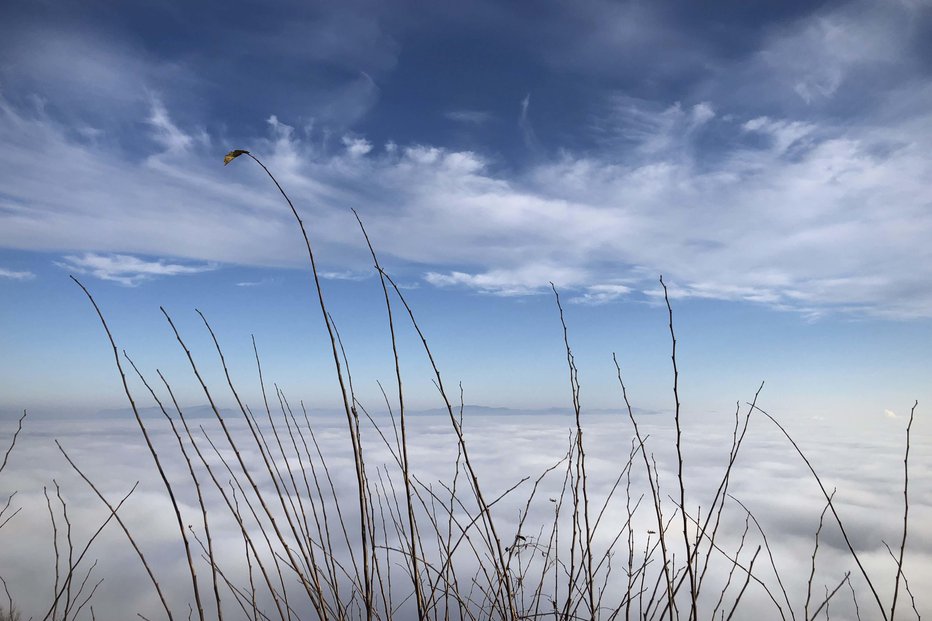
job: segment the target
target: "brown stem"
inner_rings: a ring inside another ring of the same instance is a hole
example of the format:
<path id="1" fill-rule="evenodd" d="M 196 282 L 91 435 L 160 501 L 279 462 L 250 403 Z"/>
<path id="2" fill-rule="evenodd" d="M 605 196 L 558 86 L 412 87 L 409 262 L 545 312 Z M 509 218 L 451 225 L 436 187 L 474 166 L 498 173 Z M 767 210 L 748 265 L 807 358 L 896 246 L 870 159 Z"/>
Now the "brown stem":
<path id="1" fill-rule="evenodd" d="M 379 274 L 385 302 L 391 339 L 398 395 L 401 443 L 402 473 L 403 477 L 407 509 L 410 560 L 412 565 L 411 571 L 419 619 L 423 621 L 425 617 L 425 603 L 417 563 L 416 545 L 418 534 L 413 505 L 411 487 L 403 387 L 398 350 L 391 303 L 386 280 L 369 237 L 359 215 L 354 209 L 353 211 L 367 244 L 376 269 Z"/>
<path id="2" fill-rule="evenodd" d="M 681 407 L 678 390 L 678 371 L 676 353 L 677 343 L 674 328 L 672 307 L 670 303 L 667 287 L 661 274 L 659 281 L 663 289 L 666 306 L 668 311 L 669 331 L 672 343 L 672 350 L 671 357 L 674 377 L 673 390 L 675 405 L 675 417 L 677 464 L 677 475 L 679 486 L 679 506 L 684 509 L 681 513 L 684 541 L 686 552 L 686 571 L 689 579 L 691 600 L 690 619 L 695 620 L 698 614 L 697 605 L 697 595 L 696 580 L 693 568 L 693 557 L 685 509 L 685 487 L 683 475 L 683 467 L 684 463 L 681 445 L 682 431 L 680 421 L 680 411 Z"/>
<path id="3" fill-rule="evenodd" d="M 128 528 L 117 513 L 117 509 L 112 506 L 89 478 L 82 472 L 68 455 L 56 440 L 56 444 L 70 465 L 91 488 L 97 496 L 105 505 L 110 510 L 111 514 L 120 526 L 143 565 L 154 587 L 169 620 L 172 621 L 173 617 L 166 600 L 151 568 L 146 560 L 144 555 L 132 536 Z M 53 614 L 51 609 L 45 618 L 47 619 Z"/>
<path id="4" fill-rule="evenodd" d="M 842 521 L 835 508 L 831 496 L 826 489 L 816 471 L 798 445 L 780 423 L 773 417 L 758 406 L 753 407 L 763 414 L 777 426 L 800 456 L 814 477 L 827 502 L 829 508 L 839 528 L 848 549 L 866 581 L 877 604 L 884 621 L 888 619 L 886 610 L 868 574 L 852 544 Z"/>
<path id="5" fill-rule="evenodd" d="M 134 399 L 129 389 L 125 373 L 121 364 L 118 349 L 101 310 L 92 296 L 85 286 L 73 276 L 69 276 L 85 293 L 98 315 L 112 348 L 115 361 L 122 382 L 123 388 L 146 443 L 149 451 L 152 456 L 169 497 L 183 542 L 184 548 L 192 583 L 198 614 L 200 621 L 205 621 L 204 611 L 201 603 L 200 592 L 188 538 L 186 534 L 183 520 L 172 487 L 162 466 L 161 461 L 152 443 L 147 430 L 140 416 Z"/>
<path id="6" fill-rule="evenodd" d="M 301 230 L 305 243 L 311 267 L 316 290 L 322 314 L 329 337 L 333 359 L 341 392 L 346 417 L 350 433 L 356 472 L 360 513 L 360 531 L 364 579 L 365 585 L 364 602 L 367 621 L 371 621 L 373 614 L 373 592 L 370 574 L 368 512 L 366 497 L 361 448 L 357 442 L 357 438 L 353 430 L 352 404 L 349 397 L 343 376 L 337 342 L 324 299 L 315 257 L 304 223 L 287 194 L 269 169 L 256 157 L 248 152 L 243 152 L 259 165 L 273 182 L 289 206 Z"/>
<path id="7" fill-rule="evenodd" d="M 909 469 L 910 437 L 911 427 L 913 422 L 915 410 L 918 405 L 917 400 L 911 408 L 910 416 L 906 432 L 906 443 L 904 459 L 904 487 L 903 492 L 904 500 L 903 529 L 901 542 L 897 564 L 897 570 L 893 600 L 891 607 L 890 616 L 891 620 L 895 619 L 895 613 L 899 592 L 900 580 L 903 573 L 903 560 L 907 538 L 909 505 L 908 486 L 909 488 Z"/>

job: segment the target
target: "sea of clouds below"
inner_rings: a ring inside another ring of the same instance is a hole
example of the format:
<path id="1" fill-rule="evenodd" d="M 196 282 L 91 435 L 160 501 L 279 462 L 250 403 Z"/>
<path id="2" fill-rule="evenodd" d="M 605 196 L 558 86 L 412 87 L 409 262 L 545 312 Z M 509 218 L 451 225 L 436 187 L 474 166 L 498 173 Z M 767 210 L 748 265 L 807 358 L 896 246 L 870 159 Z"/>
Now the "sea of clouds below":
<path id="1" fill-rule="evenodd" d="M 138 479 L 140 485 L 121 512 L 147 556 L 178 615 L 185 616 L 191 591 L 176 524 L 135 421 L 110 419 L 28 420 L 6 470 L 0 476 L 0 501 L 16 490 L 13 506 L 23 510 L 0 531 L 0 570 L 24 615 L 44 615 L 52 596 L 53 560 L 51 529 L 42 488 L 57 479 L 66 500 L 78 548 L 106 517 L 106 510 L 64 461 L 52 442 L 56 437 L 111 501 L 122 497 Z M 836 506 L 864 563 L 888 605 L 896 571 L 881 541 L 897 549 L 902 527 L 902 487 L 905 422 L 903 415 L 852 426 L 837 418 L 787 416 L 787 426 L 830 488 L 837 487 Z M 806 596 L 814 535 L 825 500 L 797 454 L 770 421 L 754 415 L 731 484 L 731 493 L 751 509 L 765 530 L 785 588 L 798 613 Z M 494 497 L 525 476 L 536 476 L 566 453 L 571 417 L 550 413 L 533 415 L 466 415 L 465 430 L 470 452 L 488 497 Z M 92 602 L 97 620 L 124 619 L 139 612 L 154 620 L 162 615 L 150 583 L 118 527 L 110 525 L 88 554 L 99 561 L 93 575 L 104 579 Z M 932 603 L 920 586 L 932 581 L 932 435 L 919 417 L 914 428 L 910 466 L 910 530 L 905 565 L 920 613 L 932 614 Z M 723 472 L 731 440 L 733 414 L 716 415 L 684 416 L 684 449 L 687 504 L 694 510 L 710 500 Z M 633 431 L 624 413 L 584 415 L 590 494 L 598 508 L 628 457 Z M 446 416 L 409 417 L 410 458 L 415 476 L 426 484 L 452 478 L 456 441 Z M 822 533 L 813 598 L 818 601 L 850 570 L 863 618 L 873 618 L 872 601 L 835 525 L 828 523 Z M 312 413 L 312 422 L 343 501 L 347 524 L 354 524 L 355 482 L 344 419 Z M 646 415 L 640 417 L 649 450 L 655 453 L 665 493 L 676 495 L 675 452 L 670 416 Z M 179 490 L 185 520 L 198 525 L 199 513 L 183 460 L 165 423 L 149 422 L 169 476 Z M 231 517 L 224 511 L 210 513 L 219 562 L 234 582 L 246 584 L 242 540 Z M 543 481 L 523 533 L 532 534 L 553 518 L 550 497 L 558 495 L 563 475 L 561 470 Z M 519 509 L 524 506 L 532 479 L 494 509 L 503 541 L 513 540 Z M 719 543 L 725 550 L 736 550 L 746 514 L 735 502 L 728 502 Z M 780 617 L 764 591 L 752 583 L 748 588 L 742 609 L 760 619 Z M 625 518 L 623 494 L 610 505 L 595 547 L 601 550 Z M 364 431 L 370 478 L 376 464 L 390 463 L 391 456 L 368 422 Z M 832 619 L 855 618 L 850 590 L 843 589 L 831 604 Z M 640 546 L 646 531 L 657 526 L 645 503 L 634 520 Z M 716 600 L 728 565 L 711 565 L 709 596 Z M 760 557 L 753 573 L 778 589 L 765 556 Z M 646 490 L 642 464 L 636 460 L 633 472 L 634 499 Z M 623 580 L 624 539 L 621 540 L 613 579 Z M 207 600 L 209 572 L 203 563 L 198 571 Z M 14 422 L 0 421 L 0 438 L 9 439 Z M 215 421 L 199 419 L 214 439 L 219 437 Z M 907 597 L 901 597 L 898 610 L 904 617 L 912 615 Z M 259 468 L 258 452 L 243 451 L 247 462 Z M 605 601 L 618 603 L 618 596 L 609 582 Z M 240 611 L 229 597 L 223 604 L 235 617 Z M 761 542 L 751 533 L 745 555 Z M 241 422 L 230 422 L 235 434 L 246 431 Z M 380 425 L 391 430 L 387 416 L 377 416 Z M 207 504 L 222 502 L 215 492 Z"/>

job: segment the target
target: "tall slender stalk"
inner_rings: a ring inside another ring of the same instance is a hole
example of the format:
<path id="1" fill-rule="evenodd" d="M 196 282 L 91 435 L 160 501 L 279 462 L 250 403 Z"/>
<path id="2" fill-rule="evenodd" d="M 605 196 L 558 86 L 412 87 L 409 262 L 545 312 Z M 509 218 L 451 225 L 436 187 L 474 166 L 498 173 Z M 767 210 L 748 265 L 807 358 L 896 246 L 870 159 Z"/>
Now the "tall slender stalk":
<path id="1" fill-rule="evenodd" d="M 173 489 L 162 466 L 160 458 L 152 443 L 145 425 L 142 420 L 128 385 L 125 373 L 121 364 L 118 349 L 102 312 L 91 294 L 83 284 L 73 276 L 69 277 L 79 286 L 88 298 L 95 310 L 100 320 L 112 348 L 115 362 L 120 375 L 124 392 L 130 404 L 138 425 L 142 433 L 149 451 L 152 456 L 161 479 L 167 491 L 184 545 L 185 553 L 193 588 L 199 620 L 204 621 L 205 619 L 196 572 L 185 527 Z"/>
<path id="2" fill-rule="evenodd" d="M 901 579 L 903 572 L 903 561 L 907 539 L 909 507 L 909 466 L 910 444 L 910 434 L 914 418 L 915 410 L 918 405 L 918 401 L 915 401 L 911 409 L 909 420 L 907 426 L 904 460 L 904 487 L 903 491 L 904 501 L 903 524 L 901 543 L 897 560 L 897 569 L 893 599 L 891 606 L 890 617 L 891 621 L 895 618 L 895 614 Z"/>
<path id="3" fill-rule="evenodd" d="M 560 298 L 555 285 L 551 282 L 551 287 L 555 296 L 562 328 L 568 368 L 576 430 L 576 487 L 574 493 L 574 499 L 578 496 L 580 485 L 583 502 L 583 511 L 584 533 L 580 534 L 580 551 L 583 555 L 587 573 L 585 583 L 590 615 L 590 619 L 594 621 L 596 616 L 594 589 L 593 557 L 591 547 L 593 534 L 589 521 L 589 501 L 585 454 L 583 438 L 583 428 L 581 420 L 580 388 L 575 360 L 570 346 L 568 331 Z M 578 516 L 578 500 L 574 500 L 574 516 Z M 574 527 L 578 520 L 574 517 Z M 571 569 L 571 587 L 573 574 Z M 564 614 L 569 614 L 568 607 Z"/>
<path id="4" fill-rule="evenodd" d="M 680 411 L 681 407 L 678 388 L 679 378 L 676 353 L 677 349 L 677 344 L 673 321 L 673 313 L 669 298 L 668 289 L 661 275 L 659 281 L 663 289 L 669 320 L 668 326 L 672 344 L 671 358 L 673 371 L 673 392 L 675 404 L 675 416 L 677 467 L 677 477 L 679 485 L 679 505 L 682 518 L 683 536 L 686 553 L 686 561 L 685 565 L 690 587 L 690 621 L 695 621 L 698 613 L 697 606 L 697 589 L 692 560 L 691 543 L 688 531 L 688 525 L 685 507 L 685 486 L 683 474 L 684 461 L 682 451 L 682 430 L 680 420 Z"/>
<path id="5" fill-rule="evenodd" d="M 424 597 L 418 567 L 416 547 L 418 537 L 418 533 L 413 506 L 405 411 L 403 384 L 391 303 L 385 276 L 367 232 L 358 214 L 354 208 L 353 212 L 364 236 L 376 269 L 378 271 L 385 302 L 392 347 L 398 396 L 400 427 L 400 439 L 403 477 L 408 521 L 409 551 L 412 579 L 414 585 L 416 602 L 418 613 L 418 618 L 423 621 L 426 613 Z"/>
<path id="6" fill-rule="evenodd" d="M 350 434 L 357 480 L 360 515 L 360 533 L 365 590 L 364 595 L 364 604 L 367 621 L 371 621 L 373 614 L 373 590 L 371 581 L 369 552 L 371 545 L 368 524 L 368 510 L 365 477 L 364 479 L 362 448 L 358 442 L 354 427 L 352 410 L 353 406 L 348 393 L 342 370 L 336 338 L 324 298 L 314 253 L 303 221 L 291 200 L 273 174 L 256 156 L 245 150 L 233 150 L 225 157 L 225 164 L 242 155 L 246 155 L 258 164 L 266 173 L 273 182 L 287 203 L 301 230 L 307 251 L 320 308 L 329 337 L 333 359 Z"/>

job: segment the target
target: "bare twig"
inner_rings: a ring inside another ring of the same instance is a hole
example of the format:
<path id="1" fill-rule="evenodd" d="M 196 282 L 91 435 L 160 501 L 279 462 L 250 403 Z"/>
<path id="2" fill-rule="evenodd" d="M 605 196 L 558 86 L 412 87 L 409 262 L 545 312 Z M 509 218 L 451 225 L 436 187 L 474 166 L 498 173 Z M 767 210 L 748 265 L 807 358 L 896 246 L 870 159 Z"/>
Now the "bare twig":
<path id="1" fill-rule="evenodd" d="M 332 355 L 341 392 L 347 422 L 349 427 L 357 479 L 360 514 L 360 532 L 362 548 L 361 552 L 365 587 L 364 596 L 364 604 L 367 621 L 371 621 L 373 614 L 373 587 L 371 582 L 369 548 L 371 544 L 369 532 L 369 511 L 367 506 L 361 447 L 353 430 L 352 402 L 348 393 L 342 370 L 339 351 L 334 330 L 325 302 L 312 246 L 302 219 L 287 194 L 269 169 L 256 157 L 247 151 L 239 151 L 229 153 L 228 158 L 235 153 L 247 155 L 261 167 L 273 182 L 287 203 L 301 230 L 305 243 L 312 271 L 316 291 L 321 311 L 330 340 Z"/>
<path id="2" fill-rule="evenodd" d="M 58 448 L 70 465 L 95 493 L 108 509 L 121 528 L 140 559 L 154 587 L 169 620 L 172 621 L 173 617 L 164 595 L 152 570 L 141 550 L 122 519 L 117 512 L 118 507 L 114 507 L 103 495 L 92 481 L 82 472 L 57 441 L 56 442 Z M 51 617 L 52 611 L 51 609 L 45 618 Z"/>
<path id="3" fill-rule="evenodd" d="M 816 471 L 798 445 L 780 423 L 768 413 L 755 405 L 754 409 L 762 413 L 778 427 L 800 456 L 814 477 L 827 502 L 829 508 L 839 528 L 848 549 L 854 559 L 872 594 L 880 611 L 882 617 L 885 621 L 888 619 L 887 612 L 876 589 L 851 542 L 843 523 L 834 506 L 831 496 L 826 489 Z"/>
<path id="4" fill-rule="evenodd" d="M 17 439 L 22 429 L 23 422 L 27 415 L 26 411 L 24 410 L 22 415 L 18 420 L 17 428 L 12 437 L 11 444 L 5 452 L 3 460 L 0 464 L 0 472 L 2 472 L 6 466 L 10 455 L 15 447 Z"/>
<path id="5" fill-rule="evenodd" d="M 903 529 L 901 542 L 897 564 L 897 571 L 893 599 L 890 612 L 890 620 L 895 619 L 895 613 L 899 592 L 900 580 L 903 573 L 903 561 L 907 538 L 909 506 L 909 498 L 908 494 L 909 482 L 910 433 L 914 417 L 915 410 L 918 405 L 918 400 L 912 406 L 906 432 L 906 442 L 904 458 L 904 485 L 903 494 L 904 498 Z"/>
<path id="6" fill-rule="evenodd" d="M 200 621 L 205 621 L 204 611 L 201 603 L 200 592 L 193 560 L 181 513 L 172 487 L 162 466 L 161 461 L 152 443 L 147 430 L 138 411 L 135 401 L 129 389 L 125 373 L 121 364 L 117 346 L 107 324 L 103 314 L 93 297 L 86 287 L 72 275 L 70 277 L 82 290 L 88 298 L 95 310 L 100 320 L 112 348 L 115 362 L 122 381 L 124 392 L 130 404 L 138 425 L 141 430 L 149 451 L 153 458 L 160 476 L 168 494 L 182 539 L 192 583 L 198 614 Z"/>

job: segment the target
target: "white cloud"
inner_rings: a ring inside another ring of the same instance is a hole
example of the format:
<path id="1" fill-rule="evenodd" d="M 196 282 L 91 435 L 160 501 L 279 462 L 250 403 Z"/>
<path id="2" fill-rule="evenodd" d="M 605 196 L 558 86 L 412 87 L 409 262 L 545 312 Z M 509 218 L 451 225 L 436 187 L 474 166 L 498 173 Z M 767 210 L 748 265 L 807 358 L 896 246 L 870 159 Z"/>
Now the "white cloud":
<path id="1" fill-rule="evenodd" d="M 148 122 L 155 130 L 155 137 L 168 153 L 186 150 L 193 145 L 195 138 L 177 127 L 171 119 L 163 103 L 157 99 L 153 99 L 151 105 L 151 111 Z M 206 136 L 202 132 L 201 139 L 207 141 Z"/>
<path id="2" fill-rule="evenodd" d="M 351 156 L 359 157 L 368 154 L 372 149 L 372 144 L 367 140 L 363 138 L 348 136 L 343 136 L 342 141 L 347 151 Z"/>
<path id="3" fill-rule="evenodd" d="M 520 111 L 518 121 L 518 125 L 523 137 L 526 147 L 533 151 L 539 149 L 539 144 L 537 136 L 529 116 L 529 109 L 531 98 L 531 94 L 527 93 L 520 103 Z"/>
<path id="4" fill-rule="evenodd" d="M 863 120 L 863 112 L 885 98 L 896 85 L 911 82 L 914 77 L 925 74 L 924 24 L 928 13 L 919 3 L 891 1 L 852 0 L 806 11 L 795 18 L 773 23 L 761 30 L 762 37 L 752 53 L 728 59 L 705 59 L 713 67 L 700 90 L 714 101 L 728 100 L 743 108 L 768 113 L 779 110 L 783 113 L 792 112 L 808 119 L 816 118 L 823 113 L 847 115 Z"/>
<path id="5" fill-rule="evenodd" d="M 692 107 L 691 112 L 693 124 L 697 126 L 705 124 L 716 116 L 714 108 L 707 102 L 702 102 Z"/>
<path id="6" fill-rule="evenodd" d="M 596 140 L 609 149 L 622 152 L 620 157 L 626 160 L 641 161 L 648 158 L 659 161 L 681 159 L 689 154 L 694 140 L 706 125 L 717 116 L 711 102 L 702 102 L 690 107 L 685 107 L 679 102 L 672 103 L 651 101 L 635 98 L 623 93 L 614 93 L 608 97 L 602 113 L 591 121 Z"/>
<path id="7" fill-rule="evenodd" d="M 776 121 L 767 117 L 758 117 L 745 122 L 741 127 L 746 131 L 764 134 L 771 138 L 774 150 L 778 153 L 783 153 L 799 141 L 813 133 L 816 128 L 811 123 L 780 121 Z"/>
<path id="8" fill-rule="evenodd" d="M 893 419 L 898 418 L 898 416 L 894 411 L 887 409 L 884 410 L 884 417 Z"/>
<path id="9" fill-rule="evenodd" d="M 235 286 L 240 287 L 248 288 L 255 287 L 264 286 L 272 284 L 277 284 L 279 281 L 275 278 L 261 278 L 263 279 L 252 281 L 243 281 L 235 283 Z"/>
<path id="10" fill-rule="evenodd" d="M 868 126 L 818 127 L 786 119 L 755 117 L 717 123 L 737 139 L 750 132 L 766 134 L 772 143 L 766 148 L 737 144 L 706 162 L 691 137 L 669 129 L 689 123 L 696 113 L 676 107 L 642 109 L 629 100 L 625 117 L 634 149 L 620 162 L 609 153 L 563 154 L 543 160 L 519 174 L 504 176 L 480 153 L 453 151 L 431 145 L 412 145 L 362 157 L 323 150 L 315 136 L 302 136 L 273 116 L 268 137 L 253 141 L 253 149 L 271 168 L 302 211 L 330 272 L 366 270 L 368 260 L 348 207 L 358 208 L 380 253 L 429 274 L 429 282 L 508 294 L 540 290 L 551 280 L 584 296 L 587 287 L 621 281 L 636 291 L 652 291 L 658 272 L 690 296 L 749 301 L 810 312 L 819 308 L 893 316 L 932 316 L 932 251 L 924 241 L 932 234 L 932 217 L 924 207 L 922 179 L 932 173 L 926 154 L 932 146 L 932 114 L 909 114 L 881 130 Z M 127 161 L 104 145 L 74 142 L 48 117 L 6 106 L 0 107 L 0 135 L 6 147 L 0 154 L 6 193 L 0 200 L 0 245 L 33 250 L 74 249 L 91 253 L 143 254 L 255 265 L 292 265 L 303 261 L 289 214 L 259 170 L 244 161 L 224 168 L 199 140 L 182 152 L 157 151 L 142 160 Z M 47 183 L 49 162 L 55 162 L 56 184 Z"/>
<path id="11" fill-rule="evenodd" d="M 791 84 L 794 92 L 808 104 L 833 97 L 852 71 L 857 70 L 864 63 L 894 65 L 902 61 L 904 48 L 908 43 L 912 10 L 894 3 L 884 6 L 863 2 L 855 2 L 836 10 L 820 13 L 775 37 L 766 52 L 766 61 Z"/>
<path id="12" fill-rule="evenodd" d="M 349 270 L 339 271 L 325 271 L 320 271 L 320 277 L 331 280 L 358 281 L 366 280 L 372 276 L 372 273 L 361 272 L 357 272 Z"/>
<path id="13" fill-rule="evenodd" d="M 146 94 L 151 84 L 164 79 L 168 82 L 183 83 L 187 75 L 181 65 L 156 60 L 137 47 L 118 37 L 103 37 L 99 31 L 87 30 L 56 24 L 54 20 L 43 20 L 37 24 L 11 22 L 4 30 L 0 51 L 7 61 L 0 69 L 6 92 L 34 93 L 45 99 L 66 100 L 69 114 L 85 114 L 97 122 L 113 121 L 114 117 L 124 120 L 148 106 Z"/>
<path id="14" fill-rule="evenodd" d="M 854 117 L 834 120 L 811 110 L 835 95 L 822 95 L 803 105 L 793 86 L 831 85 L 833 72 L 842 75 L 834 90 L 863 83 L 851 76 L 892 74 L 914 30 L 900 28 L 915 9 L 895 2 L 872 6 L 858 3 L 820 11 L 764 32 L 759 49 L 727 63 L 709 61 L 711 75 L 688 98 L 649 101 L 618 95 L 578 130 L 595 138 L 596 146 L 542 150 L 530 122 L 530 94 L 519 103 L 519 130 L 535 149 L 533 161 L 511 166 L 491 153 L 389 141 L 380 149 L 336 119 L 356 119 L 378 99 L 378 88 L 370 75 L 361 72 L 347 87 L 352 105 L 333 92 L 333 115 L 316 107 L 306 130 L 294 131 L 287 118 L 269 117 L 268 133 L 228 146 L 218 133 L 204 134 L 199 121 L 146 98 L 153 75 L 183 75 L 129 52 L 126 59 L 83 38 L 74 42 L 94 63 L 83 72 L 90 77 L 113 65 L 116 76 L 100 85 L 105 95 L 118 88 L 137 93 L 120 110 L 121 127 L 145 122 L 149 140 L 128 158 L 116 130 L 104 125 L 73 124 L 42 109 L 0 100 L 0 168 L 5 193 L 0 196 L 0 247 L 57 252 L 137 254 L 261 266 L 295 265 L 304 260 L 288 212 L 262 172 L 245 160 L 225 168 L 218 164 L 225 148 L 247 145 L 273 170 L 301 211 L 330 273 L 362 271 L 369 260 L 348 208 L 358 208 L 380 253 L 409 273 L 426 273 L 430 283 L 512 295 L 543 290 L 550 279 L 579 298 L 608 299 L 591 287 L 622 282 L 637 295 L 654 291 L 656 274 L 664 272 L 677 295 L 753 302 L 815 315 L 836 311 L 895 317 L 932 316 L 932 222 L 921 181 L 932 175 L 932 115 L 927 111 L 932 82 L 921 74 L 869 93 L 873 103 Z M 600 24 L 592 41 L 575 40 L 580 55 L 630 47 L 609 25 L 638 24 L 637 41 L 666 35 L 660 16 L 642 8 L 614 8 L 594 2 L 572 18 L 572 24 Z M 396 48 L 362 21 L 359 32 L 391 50 Z M 57 66 L 43 55 L 34 67 L 45 76 Z M 467 109 L 448 111 L 447 118 L 480 119 Z"/>
<path id="15" fill-rule="evenodd" d="M 144 281 L 157 277 L 196 274 L 216 269 L 215 265 L 196 265 L 173 263 L 162 260 L 148 261 L 131 255 L 115 254 L 108 255 L 92 253 L 85 253 L 81 255 L 66 255 L 58 265 L 81 274 L 88 274 L 97 278 L 116 282 L 128 286 L 135 286 Z"/>
<path id="16" fill-rule="evenodd" d="M 508 296 L 537 294 L 548 291 L 552 281 L 558 288 L 565 286 L 572 287 L 585 277 L 577 271 L 566 266 L 552 265 L 535 265 L 513 270 L 491 270 L 486 272 L 473 274 L 457 271 L 446 273 L 429 272 L 424 275 L 427 282 L 436 286 L 463 286 L 475 289 L 485 293 Z"/>
<path id="17" fill-rule="evenodd" d="M 35 274 L 29 271 L 18 271 L 0 267 L 0 279 L 7 279 L 21 281 L 35 279 Z"/>
<path id="18" fill-rule="evenodd" d="M 602 304 L 614 301 L 632 292 L 631 288 L 627 286 L 619 284 L 597 284 L 585 288 L 585 292 L 581 295 L 571 298 L 571 301 L 584 304 Z"/>

